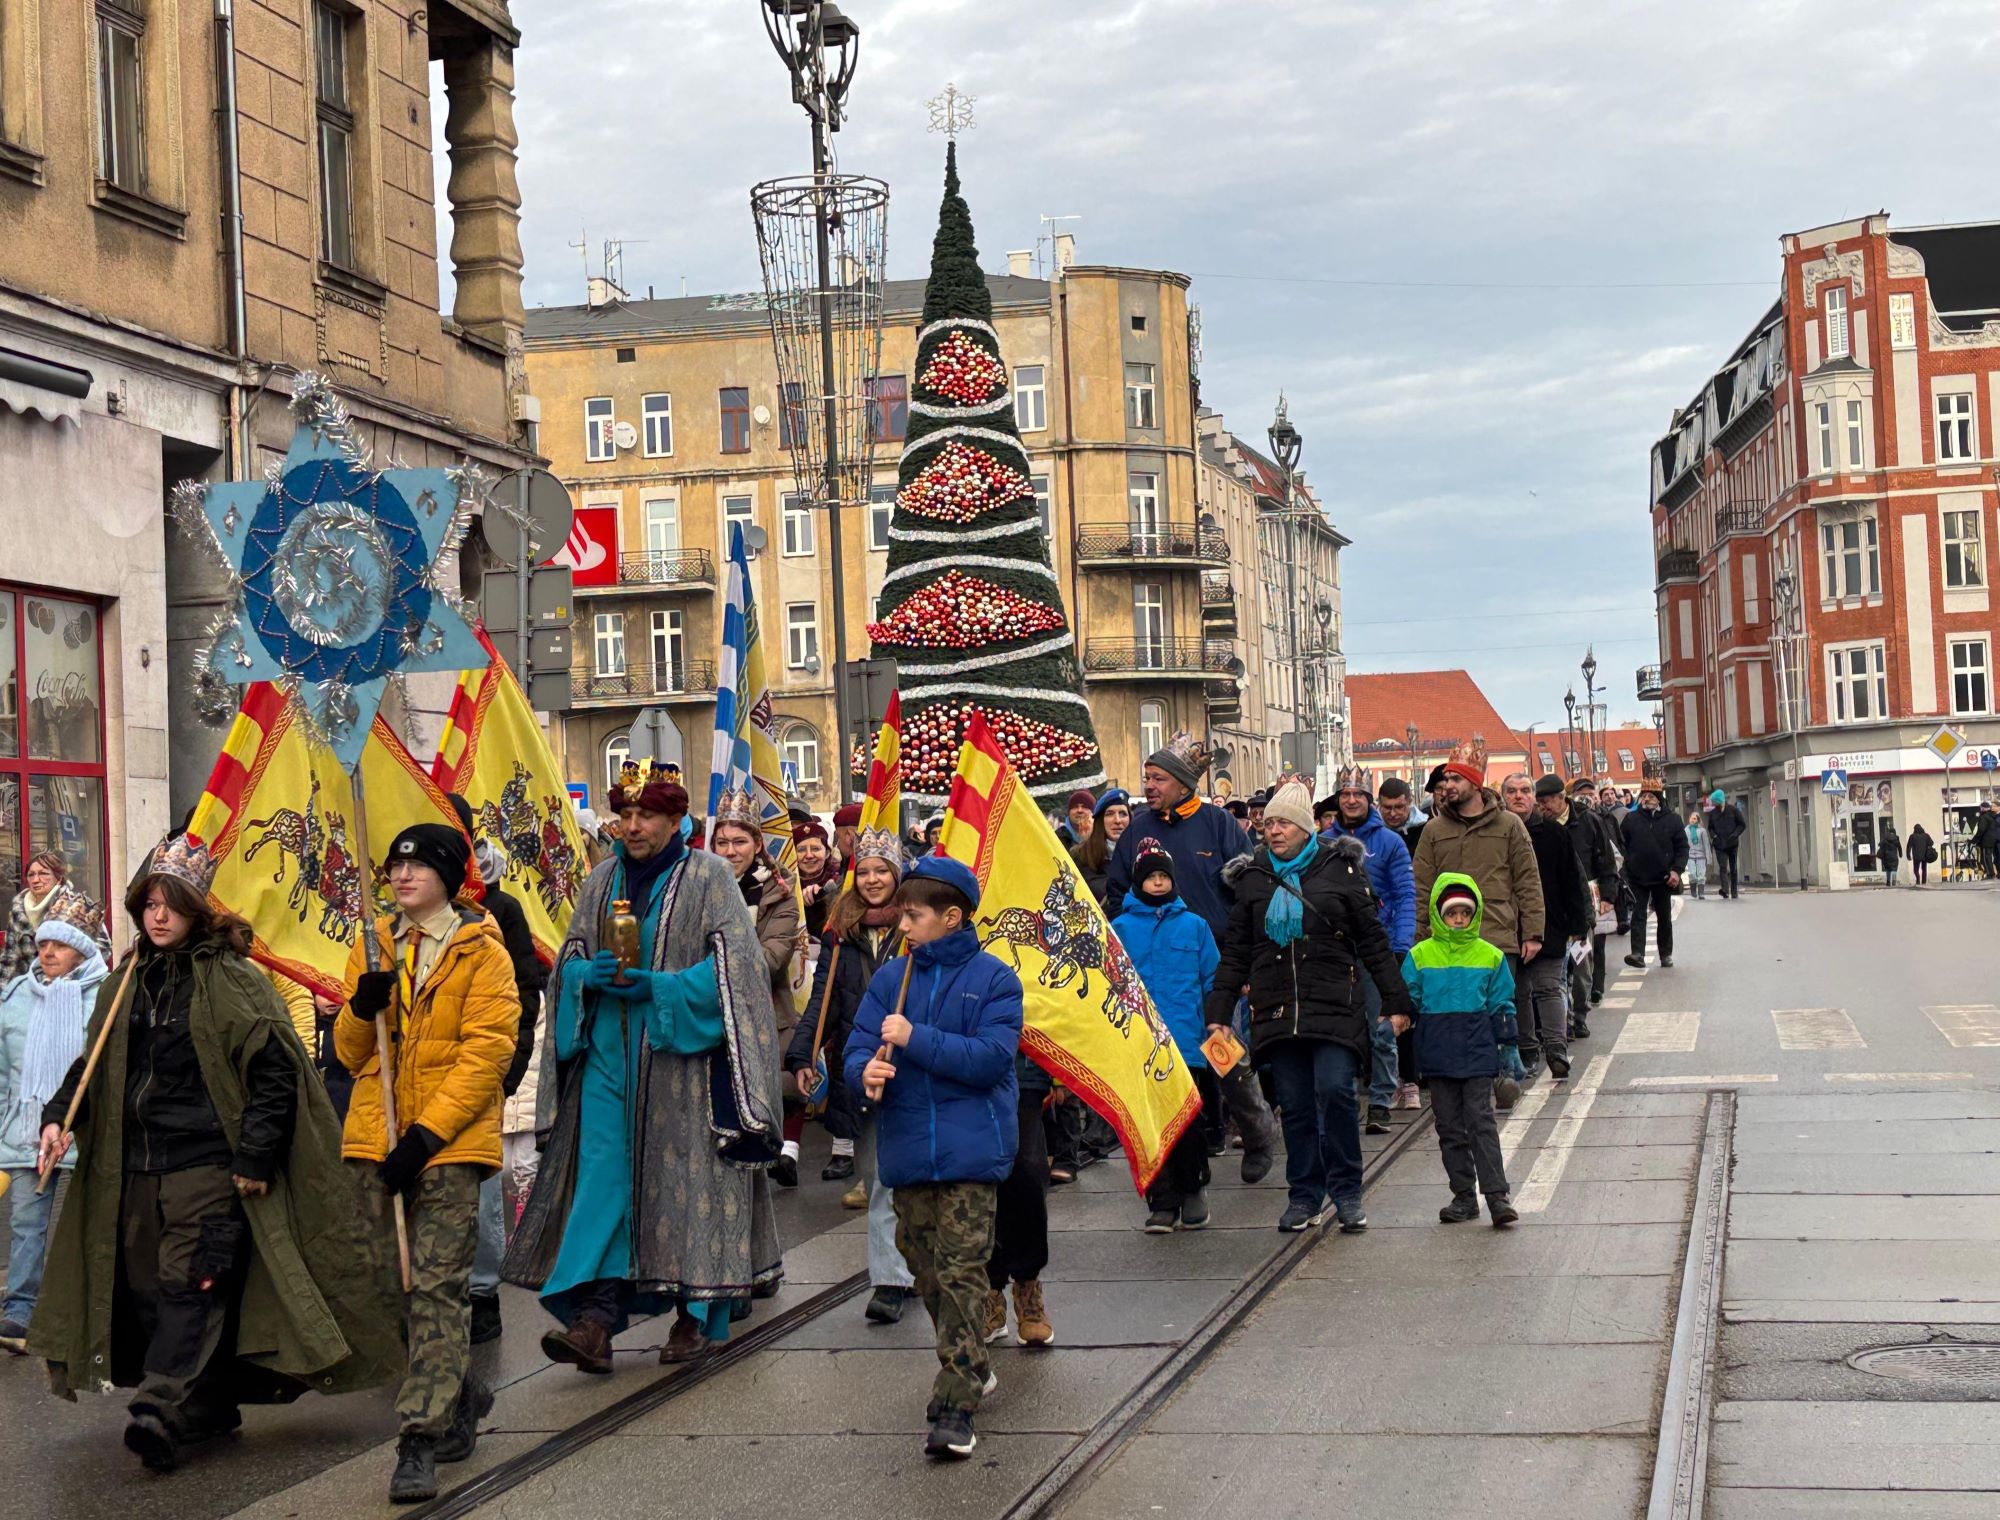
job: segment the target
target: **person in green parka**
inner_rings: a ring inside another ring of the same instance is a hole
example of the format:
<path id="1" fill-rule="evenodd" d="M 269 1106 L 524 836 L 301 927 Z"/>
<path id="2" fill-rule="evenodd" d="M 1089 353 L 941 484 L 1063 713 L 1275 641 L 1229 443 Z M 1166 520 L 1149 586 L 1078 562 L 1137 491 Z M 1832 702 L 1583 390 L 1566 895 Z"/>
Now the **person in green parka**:
<path id="1" fill-rule="evenodd" d="M 126 910 L 142 928 L 133 967 L 102 982 L 85 1051 L 108 1019 L 118 1020 L 85 1089 L 74 1132 L 79 1158 L 55 1230 L 28 1351 L 45 1359 L 57 1396 L 134 1386 L 124 1444 L 153 1471 L 172 1471 L 186 1445 L 238 1428 L 242 1402 L 287 1403 L 304 1392 L 343 1393 L 400 1377 L 404 1363 L 393 1252 L 361 1237 L 365 1212 L 340 1159 L 340 1124 L 276 993 L 247 957 L 249 926 L 209 906 L 210 856 L 183 835 L 156 847 L 126 896 Z M 90 1059 L 79 1057 L 43 1113 L 38 1167 L 56 1166 L 70 1147 L 62 1122 Z"/>

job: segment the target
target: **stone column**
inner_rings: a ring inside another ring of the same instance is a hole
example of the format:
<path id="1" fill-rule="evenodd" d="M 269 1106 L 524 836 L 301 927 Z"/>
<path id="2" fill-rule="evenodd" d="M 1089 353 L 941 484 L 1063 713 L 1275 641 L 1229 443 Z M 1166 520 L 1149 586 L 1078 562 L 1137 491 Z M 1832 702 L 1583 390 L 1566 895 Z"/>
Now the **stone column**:
<path id="1" fill-rule="evenodd" d="M 448 109 L 444 135 L 452 165 L 447 191 L 454 221 L 450 252 L 457 282 L 453 319 L 470 331 L 501 344 L 518 337 L 524 321 L 522 290 L 523 256 L 518 229 L 521 198 L 516 175 L 518 136 L 513 114 L 513 50 L 501 41 L 488 41 L 463 51 L 455 50 L 444 59 Z"/>

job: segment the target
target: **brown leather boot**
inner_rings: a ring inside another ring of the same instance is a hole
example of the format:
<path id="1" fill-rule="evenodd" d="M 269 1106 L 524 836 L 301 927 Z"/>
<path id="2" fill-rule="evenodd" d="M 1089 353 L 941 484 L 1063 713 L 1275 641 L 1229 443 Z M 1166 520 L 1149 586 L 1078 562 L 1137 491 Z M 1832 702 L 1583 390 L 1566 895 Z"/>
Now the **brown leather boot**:
<path id="1" fill-rule="evenodd" d="M 702 1323 L 689 1316 L 680 1313 L 659 1356 L 659 1362 L 663 1365 L 683 1364 L 699 1361 L 709 1353 L 711 1345 Z"/>
<path id="2" fill-rule="evenodd" d="M 608 1331 L 593 1320 L 581 1319 L 566 1329 L 545 1331 L 541 1343 L 544 1353 L 552 1362 L 572 1364 L 582 1372 L 595 1375 L 608 1375 L 612 1369 L 611 1339 Z"/>
<path id="3" fill-rule="evenodd" d="M 1039 1279 L 1013 1282 L 1012 1293 L 1018 1338 L 1023 1347 L 1047 1347 L 1054 1341 L 1054 1331 L 1045 1308 L 1041 1284 Z"/>

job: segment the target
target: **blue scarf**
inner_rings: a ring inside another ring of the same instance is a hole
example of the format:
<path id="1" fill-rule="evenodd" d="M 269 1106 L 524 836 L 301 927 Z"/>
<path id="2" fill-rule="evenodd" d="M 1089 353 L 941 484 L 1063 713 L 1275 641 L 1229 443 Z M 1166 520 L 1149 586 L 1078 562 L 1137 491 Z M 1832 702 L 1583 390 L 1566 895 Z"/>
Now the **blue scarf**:
<path id="1" fill-rule="evenodd" d="M 1306 845 L 1289 861 L 1279 859 L 1275 854 L 1270 856 L 1270 863 L 1279 885 L 1267 906 L 1265 921 L 1265 933 L 1280 949 L 1288 946 L 1303 933 L 1303 906 L 1298 885 L 1303 872 L 1320 851 L 1317 836 L 1309 836 Z"/>

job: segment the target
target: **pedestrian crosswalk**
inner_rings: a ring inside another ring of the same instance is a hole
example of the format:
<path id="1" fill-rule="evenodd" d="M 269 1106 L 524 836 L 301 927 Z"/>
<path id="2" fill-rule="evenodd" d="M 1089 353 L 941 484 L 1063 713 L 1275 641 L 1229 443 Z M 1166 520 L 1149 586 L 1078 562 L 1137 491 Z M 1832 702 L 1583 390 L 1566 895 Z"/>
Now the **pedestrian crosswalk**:
<path id="1" fill-rule="evenodd" d="M 1837 1008 L 1772 1009 L 1771 1014 L 1780 1047 L 1788 1051 L 1811 1051 L 1865 1048 L 1866 1043 L 1857 1027 L 1844 1009 Z"/>
<path id="2" fill-rule="evenodd" d="M 1700 1011 L 1653 1012 L 1642 1011 L 1629 1014 L 1613 1048 L 1613 1055 L 1692 1053 L 1698 1045 L 1701 1026 Z"/>
<path id="3" fill-rule="evenodd" d="M 1922 1009 L 1925 1015 L 1951 1045 L 1956 1048 L 2000 1046 L 2000 1006 L 1989 1004 L 1930 1005 Z"/>

